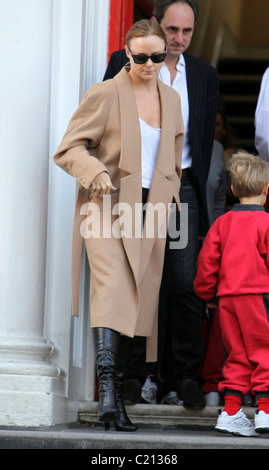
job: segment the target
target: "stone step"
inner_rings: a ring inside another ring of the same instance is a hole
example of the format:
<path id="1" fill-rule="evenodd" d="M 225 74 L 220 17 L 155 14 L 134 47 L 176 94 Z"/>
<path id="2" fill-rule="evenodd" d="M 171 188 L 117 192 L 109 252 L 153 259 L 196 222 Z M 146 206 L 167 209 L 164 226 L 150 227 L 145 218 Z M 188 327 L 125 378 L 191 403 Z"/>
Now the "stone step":
<path id="1" fill-rule="evenodd" d="M 194 452 L 182 453 L 181 449 L 191 450 L 206 449 L 268 449 L 268 434 L 264 434 L 258 437 L 249 437 L 236 436 L 216 432 L 214 428 L 217 420 L 217 408 L 206 407 L 201 411 L 187 410 L 181 407 L 166 405 L 147 405 L 142 404 L 127 407 L 128 414 L 132 420 L 138 424 L 138 431 L 129 433 L 125 432 L 116 432 L 113 425 L 105 432 L 103 424 L 97 424 L 97 402 L 81 406 L 79 422 L 48 427 L 23 428 L 15 427 L 0 427 L 0 449 L 88 449 L 92 452 L 83 454 L 86 458 L 86 464 L 98 464 L 97 459 L 102 460 L 101 464 L 117 464 L 112 461 L 106 461 L 106 458 L 118 456 L 125 457 L 125 469 L 132 463 L 139 465 L 153 463 L 148 456 L 165 456 L 169 459 L 173 455 L 181 465 L 190 466 L 192 461 L 196 456 Z M 244 408 L 245 414 L 253 421 L 255 408 Z"/>
<path id="2" fill-rule="evenodd" d="M 268 435 L 262 435 L 258 437 L 248 437 L 236 436 L 216 432 L 214 428 L 200 427 L 187 427 L 181 426 L 173 427 L 147 426 L 141 425 L 137 431 L 131 433 L 117 432 L 112 428 L 106 432 L 102 426 L 91 426 L 74 423 L 73 424 L 44 428 L 17 428 L 13 429 L 7 428 L 0 428 L 0 449 L 20 450 L 33 449 L 37 450 L 56 449 L 90 450 L 90 452 L 78 455 L 81 466 L 81 456 L 86 458 L 85 465 L 97 464 L 96 458 L 101 459 L 105 465 L 105 457 L 114 456 L 124 456 L 126 460 L 125 470 L 131 462 L 141 465 L 144 459 L 145 464 L 151 463 L 150 455 L 165 455 L 169 458 L 173 455 L 177 457 L 177 463 L 184 463 L 186 467 L 190 466 L 192 459 L 196 458 L 195 453 L 182 453 L 181 449 L 189 450 L 212 449 L 268 449 Z M 51 454 L 47 454 L 49 460 L 47 465 L 51 465 Z M 42 459 L 46 455 L 42 453 Z M 242 467 L 242 458 L 240 462 Z"/>
<path id="3" fill-rule="evenodd" d="M 195 410 L 187 409 L 182 406 L 168 405 L 163 405 L 159 404 L 155 405 L 145 404 L 137 404 L 135 405 L 128 405 L 125 407 L 129 417 L 135 424 L 169 426 L 175 426 L 179 425 L 186 426 L 215 426 L 218 415 L 218 409 L 221 407 L 206 407 L 201 410 Z M 92 402 L 90 403 L 82 404 L 78 416 L 79 423 L 98 423 L 97 408 L 97 402 Z M 255 408 L 251 407 L 244 407 L 245 414 L 251 419 L 253 420 Z"/>

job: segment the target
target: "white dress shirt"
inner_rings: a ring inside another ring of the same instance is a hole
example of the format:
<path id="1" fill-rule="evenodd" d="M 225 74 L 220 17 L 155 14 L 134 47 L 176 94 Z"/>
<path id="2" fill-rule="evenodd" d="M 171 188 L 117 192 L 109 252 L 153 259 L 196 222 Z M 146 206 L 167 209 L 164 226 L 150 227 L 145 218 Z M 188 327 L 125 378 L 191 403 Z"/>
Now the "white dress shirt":
<path id="1" fill-rule="evenodd" d="M 179 94 L 181 99 L 182 114 L 184 125 L 184 143 L 182 157 L 182 169 L 191 167 L 192 161 L 190 150 L 189 139 L 189 105 L 187 85 L 186 74 L 186 67 L 185 60 L 183 54 L 181 54 L 176 66 L 177 72 L 174 80 L 171 85 L 171 77 L 170 72 L 167 66 L 164 62 L 158 76 L 162 82 L 176 90 Z"/>
<path id="2" fill-rule="evenodd" d="M 259 155 L 261 158 L 269 163 L 269 66 L 263 76 L 255 115 L 255 145 Z"/>

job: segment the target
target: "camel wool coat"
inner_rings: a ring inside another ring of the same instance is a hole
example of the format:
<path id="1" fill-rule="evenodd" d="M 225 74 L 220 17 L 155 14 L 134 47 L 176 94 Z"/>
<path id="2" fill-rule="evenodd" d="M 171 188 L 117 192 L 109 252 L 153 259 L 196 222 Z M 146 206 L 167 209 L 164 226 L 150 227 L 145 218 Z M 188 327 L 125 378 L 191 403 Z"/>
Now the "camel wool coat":
<path id="1" fill-rule="evenodd" d="M 135 335 L 148 337 L 147 346 L 147 361 L 156 361 L 157 341 L 157 322 L 159 287 L 161 283 L 166 237 L 161 236 L 155 213 L 155 222 L 146 212 L 142 236 L 137 235 L 137 207 L 142 207 L 141 141 L 140 128 L 136 103 L 128 66 L 126 66 L 113 79 L 91 86 L 71 119 L 63 139 L 54 156 L 54 162 L 80 182 L 74 219 L 72 253 L 72 271 L 71 275 L 73 315 L 78 315 L 79 281 L 82 248 L 84 240 L 91 271 L 90 290 L 90 305 L 91 327 L 107 327 L 130 337 Z M 176 201 L 179 208 L 179 196 L 183 139 L 183 125 L 179 95 L 171 88 L 165 85 L 158 78 L 158 86 L 161 104 L 161 134 L 157 159 L 148 196 L 148 202 L 157 208 L 159 202 L 166 210 L 162 223 L 168 224 L 170 202 Z M 94 178 L 102 171 L 107 171 L 116 190 L 103 198 L 91 195 L 90 186 Z M 146 236 L 147 226 L 149 231 L 150 236 Z"/>

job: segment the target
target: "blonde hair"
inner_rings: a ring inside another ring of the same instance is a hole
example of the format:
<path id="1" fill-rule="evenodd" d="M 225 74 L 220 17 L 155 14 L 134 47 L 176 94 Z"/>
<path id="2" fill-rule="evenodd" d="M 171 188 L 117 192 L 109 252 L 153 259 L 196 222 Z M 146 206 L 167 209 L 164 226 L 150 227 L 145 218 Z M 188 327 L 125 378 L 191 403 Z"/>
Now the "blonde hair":
<path id="1" fill-rule="evenodd" d="M 233 155 L 230 168 L 231 176 L 231 183 L 238 198 L 245 197 L 260 196 L 265 186 L 269 181 L 269 165 L 259 157 L 246 153 L 238 153 Z"/>
<path id="2" fill-rule="evenodd" d="M 134 38 L 146 37 L 151 36 L 157 36 L 163 39 L 166 48 L 167 42 L 166 36 L 163 30 L 157 21 L 151 19 L 149 20 L 143 19 L 139 21 L 138 21 L 132 25 L 132 26 L 129 30 L 126 36 L 126 42 L 128 49 L 130 45 L 130 41 Z"/>

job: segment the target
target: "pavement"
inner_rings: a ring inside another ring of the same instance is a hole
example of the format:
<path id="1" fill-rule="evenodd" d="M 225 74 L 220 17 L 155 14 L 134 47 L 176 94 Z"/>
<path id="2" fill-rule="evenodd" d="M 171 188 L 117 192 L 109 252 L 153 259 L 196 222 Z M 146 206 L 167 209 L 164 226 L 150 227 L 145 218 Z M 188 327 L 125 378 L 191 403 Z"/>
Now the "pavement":
<path id="1" fill-rule="evenodd" d="M 90 462 L 94 464 L 112 463 L 99 461 L 113 455 L 125 457 L 129 462 L 140 464 L 159 462 L 150 462 L 135 461 L 139 457 L 152 454 L 151 459 L 157 458 L 156 456 L 166 455 L 166 465 L 180 462 L 171 461 L 173 454 L 175 459 L 180 459 L 181 464 L 186 457 L 189 465 L 191 459 L 195 457 L 195 453 L 189 451 L 187 455 L 180 450 L 217 449 L 269 449 L 269 434 L 249 438 L 220 433 L 216 432 L 214 428 L 217 417 L 217 409 L 208 407 L 200 411 L 187 410 L 183 407 L 164 405 L 136 405 L 127 407 L 129 416 L 138 426 L 138 430 L 132 433 L 116 432 L 111 424 L 110 430 L 105 431 L 103 426 L 97 422 L 95 414 L 96 404 L 92 404 L 88 409 L 88 415 L 85 409 L 80 413 L 78 422 L 48 427 L 10 427 L 4 426 L 0 427 L 0 449 L 7 449 L 80 450 L 91 450 L 91 458 L 100 460 Z M 244 412 L 253 419 L 254 408 L 245 408 Z M 115 465 L 121 467 L 121 462 L 111 461 Z M 164 419 L 160 418 L 161 414 Z"/>
<path id="2" fill-rule="evenodd" d="M 126 455 L 130 451 L 139 450 L 139 453 L 145 454 L 153 450 L 158 451 L 162 449 L 171 454 L 171 451 L 183 449 L 193 450 L 202 449 L 269 449 L 269 439 L 264 435 L 257 437 L 248 438 L 218 433 L 212 428 L 177 426 L 179 427 L 152 427 L 141 425 L 135 433 L 116 432 L 113 430 L 106 431 L 101 427 L 91 426 L 87 426 L 76 423 L 71 424 L 42 428 L 0 428 L 0 449 L 20 449 L 65 450 L 69 449 L 78 450 L 80 449 L 98 451 L 107 455 L 106 451 L 117 450 L 126 451 Z"/>

